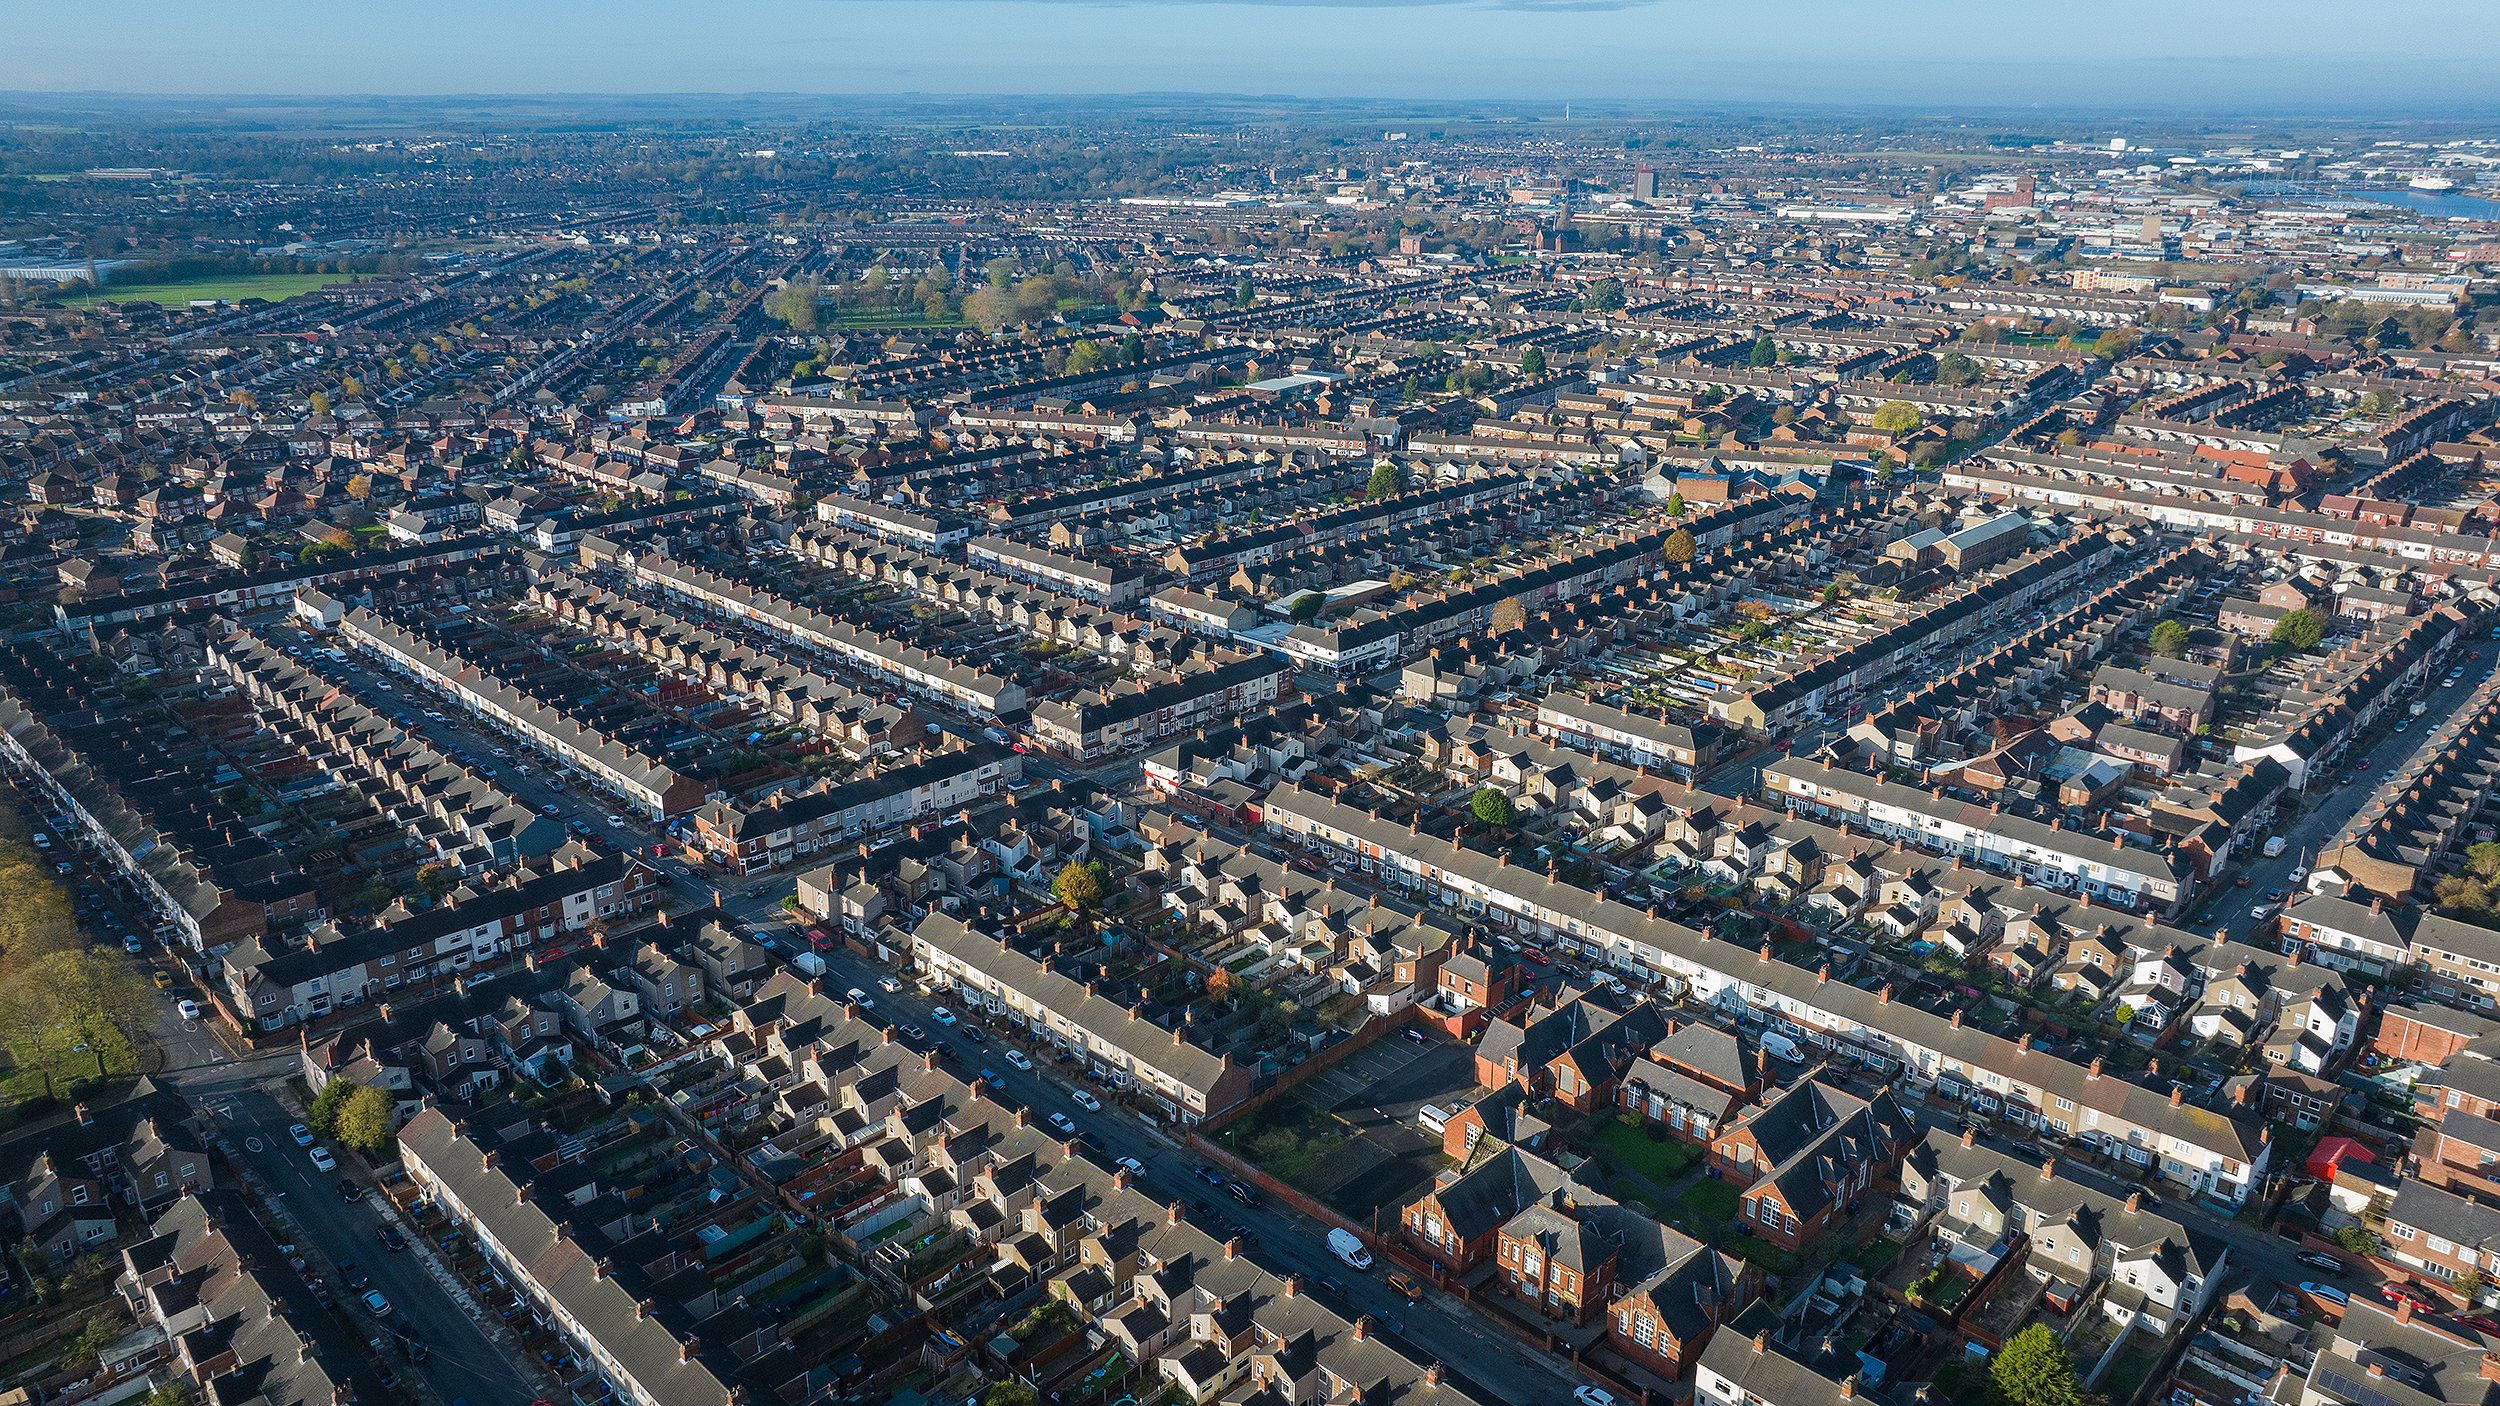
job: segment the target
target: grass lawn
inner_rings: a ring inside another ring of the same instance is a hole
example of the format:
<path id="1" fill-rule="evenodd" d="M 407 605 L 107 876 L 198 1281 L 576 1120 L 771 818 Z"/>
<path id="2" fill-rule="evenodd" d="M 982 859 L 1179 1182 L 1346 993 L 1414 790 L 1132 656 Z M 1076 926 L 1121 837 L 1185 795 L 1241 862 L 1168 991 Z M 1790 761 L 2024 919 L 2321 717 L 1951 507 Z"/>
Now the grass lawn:
<path id="1" fill-rule="evenodd" d="M 1289 1183 L 1296 1183 L 1348 1138 L 1343 1121 L 1300 1098 L 1290 1095 L 1280 1098 L 1221 1130 L 1215 1139 L 1229 1150 L 1250 1160 L 1267 1173 Z"/>
<path id="2" fill-rule="evenodd" d="M 1869 1280 L 1877 1279 L 1898 1260 L 1904 1249 L 1899 1242 L 1886 1238 L 1876 1238 L 1853 1252 L 1843 1254 L 1840 1259 L 1852 1265 Z"/>
<path id="3" fill-rule="evenodd" d="M 844 314 L 825 319 L 828 325 L 854 329 L 887 328 L 902 330 L 960 330 L 970 325 L 958 316 L 935 322 L 917 313 L 879 313 L 861 312 Z"/>
<path id="4" fill-rule="evenodd" d="M 1699 1159 L 1700 1153 L 1676 1141 L 1653 1142 L 1641 1128 L 1623 1122 L 1614 1122 L 1597 1140 L 1598 1144 L 1630 1168 L 1663 1188 L 1669 1185 Z"/>
<path id="5" fill-rule="evenodd" d="M 1706 1218 L 1721 1221 L 1733 1221 L 1741 1199 L 1737 1189 L 1722 1181 L 1704 1179 L 1687 1188 L 1679 1198 L 1689 1207 Z"/>
<path id="6" fill-rule="evenodd" d="M 195 299 L 239 300 L 250 296 L 277 301 L 372 275 L 293 273 L 218 276 L 194 281 L 154 284 L 108 285 L 105 289 L 66 300 L 70 306 L 84 306 L 99 301 L 147 301 L 169 306 L 184 306 Z"/>

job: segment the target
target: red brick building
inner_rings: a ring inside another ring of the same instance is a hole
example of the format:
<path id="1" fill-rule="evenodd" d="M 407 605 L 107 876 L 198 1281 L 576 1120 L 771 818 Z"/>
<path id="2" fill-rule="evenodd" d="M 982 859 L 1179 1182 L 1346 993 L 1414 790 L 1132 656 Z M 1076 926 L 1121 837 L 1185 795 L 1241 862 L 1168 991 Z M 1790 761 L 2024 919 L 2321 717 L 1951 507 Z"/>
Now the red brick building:
<path id="1" fill-rule="evenodd" d="M 1823 1081 L 1818 1070 L 1753 1109 L 1711 1144 L 1710 1159 L 1726 1178 L 1744 1188 L 1738 1219 L 1766 1241 L 1793 1252 L 1843 1222 L 1851 1209 L 1894 1178 L 1901 1159 L 1918 1135 L 1915 1121 L 1886 1093 L 1863 1100 Z"/>

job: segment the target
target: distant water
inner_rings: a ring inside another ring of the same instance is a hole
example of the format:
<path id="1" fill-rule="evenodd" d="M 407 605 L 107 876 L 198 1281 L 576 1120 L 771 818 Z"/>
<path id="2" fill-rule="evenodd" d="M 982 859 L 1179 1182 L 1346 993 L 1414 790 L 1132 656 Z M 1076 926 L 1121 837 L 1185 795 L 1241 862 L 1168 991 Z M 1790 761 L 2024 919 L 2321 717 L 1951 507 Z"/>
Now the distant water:
<path id="1" fill-rule="evenodd" d="M 2399 189 L 2386 190 L 2353 191 L 2348 194 L 2387 204 L 2403 206 L 2422 214 L 2437 217 L 2459 217 L 2481 220 L 2500 220 L 2500 201 L 2456 191 L 2434 192 Z"/>

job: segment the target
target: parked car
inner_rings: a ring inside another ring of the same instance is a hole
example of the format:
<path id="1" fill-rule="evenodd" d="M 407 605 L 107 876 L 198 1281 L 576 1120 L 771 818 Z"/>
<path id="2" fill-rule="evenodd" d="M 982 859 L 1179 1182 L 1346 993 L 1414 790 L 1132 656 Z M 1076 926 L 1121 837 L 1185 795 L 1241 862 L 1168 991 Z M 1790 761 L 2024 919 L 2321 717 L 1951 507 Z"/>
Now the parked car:
<path id="1" fill-rule="evenodd" d="M 350 1203 L 358 1202 L 364 1199 L 366 1192 L 362 1186 L 350 1178 L 341 1178 L 339 1182 L 339 1193 L 343 1201 Z"/>
<path id="2" fill-rule="evenodd" d="M 2380 1287 L 2381 1296 L 2392 1303 L 2409 1304 L 2418 1311 L 2437 1308 L 2437 1302 L 2425 1292 L 2409 1284 L 2398 1282 L 2391 1282 Z"/>
<path id="3" fill-rule="evenodd" d="M 940 1026 L 951 1027 L 957 1023 L 957 1018 L 947 1007 L 939 1006 L 932 1009 L 929 1017 Z"/>
<path id="4" fill-rule="evenodd" d="M 2344 1264 L 2334 1256 L 2321 1252 L 2304 1253 L 2298 1257 L 2298 1262 L 2304 1266 L 2328 1273 L 2342 1273 L 2345 1268 Z"/>
<path id="5" fill-rule="evenodd" d="M 385 1223 L 377 1226 L 376 1237 L 377 1241 L 386 1251 L 395 1252 L 405 1251 L 406 1239 L 395 1225 Z"/>
<path id="6" fill-rule="evenodd" d="M 1064 1135 L 1073 1135 L 1076 1131 L 1076 1125 L 1067 1115 L 1061 1112 L 1054 1112 L 1049 1115 L 1048 1121 L 1053 1128 Z"/>
<path id="7" fill-rule="evenodd" d="M 1134 1157 L 1120 1157 L 1115 1164 L 1135 1176 L 1143 1176 L 1146 1170 L 1143 1164 Z"/>
<path id="8" fill-rule="evenodd" d="M 179 1016 L 185 1021 L 196 1021 L 202 1017 L 202 1008 L 196 1000 L 184 999 L 179 1002 L 177 1007 Z"/>
<path id="9" fill-rule="evenodd" d="M 380 1291 L 369 1289 L 362 1294 L 361 1299 L 368 1310 L 378 1317 L 387 1317 L 392 1313 L 392 1307 L 388 1300 Z"/>
<path id="10" fill-rule="evenodd" d="M 338 1264 L 338 1272 L 343 1282 L 351 1289 L 364 1288 L 369 1281 L 368 1275 L 351 1260 L 340 1260 Z"/>
<path id="11" fill-rule="evenodd" d="M 1255 1188 L 1243 1181 L 1235 1180 L 1227 1184 L 1224 1189 L 1237 1201 L 1245 1206 L 1256 1207 L 1260 1202 L 1260 1197 Z"/>
<path id="12" fill-rule="evenodd" d="M 297 1145 L 307 1147 L 311 1146 L 314 1141 L 314 1136 L 308 1126 L 302 1123 L 297 1123 L 290 1126 L 288 1130 L 290 1136 Z"/>
<path id="13" fill-rule="evenodd" d="M 1020 1070 L 1029 1071 L 1033 1068 L 1032 1061 L 1019 1050 L 1009 1049 L 1004 1052 L 1004 1057 L 1007 1062 Z"/>
<path id="14" fill-rule="evenodd" d="M 1089 1112 L 1100 1112 L 1102 1108 L 1100 1100 L 1090 1092 L 1083 1089 L 1072 1090 L 1071 1100 Z"/>
<path id="15" fill-rule="evenodd" d="M 1225 1184 L 1225 1177 L 1213 1166 L 1206 1164 L 1199 1164 L 1194 1169 L 1194 1175 L 1212 1185 L 1221 1186 Z"/>
<path id="16" fill-rule="evenodd" d="M 309 1161 L 316 1170 L 325 1173 L 334 1172 L 337 1167 L 336 1160 L 325 1147 L 315 1146 L 309 1151 Z"/>
<path id="17" fill-rule="evenodd" d="M 863 1010 L 873 1009 L 874 1001 L 872 997 L 862 989 L 854 987 L 849 989 L 846 994 L 847 999 L 856 1004 Z"/>
<path id="18" fill-rule="evenodd" d="M 1574 1388 L 1573 1399 L 1581 1406 L 1617 1406 L 1617 1399 L 1610 1393 L 1594 1386 L 1582 1385 Z"/>
<path id="19" fill-rule="evenodd" d="M 1387 1276 L 1385 1283 L 1394 1291 L 1411 1301 L 1419 1301 L 1423 1294 L 1422 1287 L 1402 1272 L 1394 1272 Z"/>

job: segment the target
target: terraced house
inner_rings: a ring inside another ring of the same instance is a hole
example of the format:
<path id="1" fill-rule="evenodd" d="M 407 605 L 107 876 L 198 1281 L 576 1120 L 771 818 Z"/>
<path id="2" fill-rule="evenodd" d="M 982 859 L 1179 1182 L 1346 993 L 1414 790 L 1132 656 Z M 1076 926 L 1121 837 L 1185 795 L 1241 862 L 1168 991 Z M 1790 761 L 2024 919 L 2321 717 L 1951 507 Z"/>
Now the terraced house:
<path id="1" fill-rule="evenodd" d="M 1085 1058 L 1091 1070 L 1116 1086 L 1133 1088 L 1159 1105 L 1174 1122 L 1195 1123 L 1222 1114 L 1250 1095 L 1256 1083 L 1256 1069 L 1193 1043 L 1185 1030 L 1160 1028 L 1088 983 L 1077 982 L 951 916 L 933 912 L 912 931 L 913 964 L 964 997 Z"/>
<path id="2" fill-rule="evenodd" d="M 890 679 L 909 692 L 946 699 L 984 715 L 1012 713 L 1026 706 L 1022 684 L 945 658 L 714 573 L 672 561 L 663 555 L 645 554 L 634 560 L 635 580 L 694 600 L 731 617 L 746 620 L 770 632 L 826 650 L 863 671 Z"/>
<path id="3" fill-rule="evenodd" d="M 363 932 L 345 933 L 321 924 L 303 947 L 257 936 L 229 951 L 219 977 L 221 997 L 248 1033 L 263 1033 L 327 1015 L 335 1009 L 410 987 L 434 990 L 511 952 L 560 947 L 565 936 L 647 912 L 662 892 L 654 870 L 633 855 L 596 856 L 580 844 L 553 851 L 544 870 L 521 869 L 500 886 L 454 889 L 434 908 L 413 915 L 396 908 L 397 920 Z"/>
<path id="4" fill-rule="evenodd" d="M 697 844 L 716 862 L 742 875 L 809 861 L 821 851 L 972 804 L 1022 777 L 1020 759 L 1008 749 L 984 742 L 909 760 L 876 772 L 799 795 L 776 792 L 762 805 L 738 806 L 725 801 L 711 801 L 693 813 L 690 830 Z"/>
<path id="5" fill-rule="evenodd" d="M 707 787 L 699 780 L 681 775 L 666 764 L 611 739 L 563 711 L 506 684 L 386 617 L 360 607 L 342 620 L 341 637 L 505 731 L 518 735 L 617 794 L 626 804 L 645 816 L 663 819 L 683 813 L 700 803 Z"/>
<path id="6" fill-rule="evenodd" d="M 1556 878 L 1296 787 L 1272 790 L 1261 807 L 1268 828 L 1392 883 L 1428 892 L 1461 914 L 1593 957 L 1691 999 L 1755 1012 L 1781 1040 L 1905 1076 L 1909 1085 L 2093 1148 L 2235 1204 L 2246 1195 L 2268 1162 L 2270 1135 L 2254 1117 L 2185 1104 L 2179 1089 L 2163 1095 L 1963 1024 L 1960 1014 L 1941 1016 L 1892 999 L 1891 988 L 1871 991 L 1734 944 Z"/>
<path id="7" fill-rule="evenodd" d="M 2214 1296 L 2232 1256 L 2227 1241 L 2155 1210 L 2140 1194 L 2119 1197 L 2060 1174 L 2056 1160 L 2036 1166 L 1979 1143 L 1971 1134 L 1930 1130 L 1901 1162 L 1900 1201 L 1918 1220 L 1928 1220 L 1954 1262 L 1972 1274 L 1985 1275 L 2026 1236 L 2030 1244 L 2022 1267 L 2033 1279 L 2061 1281 L 2077 1291 L 2106 1284 L 2100 1303 L 2109 1317 L 2166 1334 L 2176 1323 L 2196 1320 Z"/>
<path id="8" fill-rule="evenodd" d="M 1861 825 L 1882 837 L 1903 839 L 1935 852 L 1964 856 L 1990 869 L 2019 875 L 2028 881 L 2077 892 L 2126 908 L 2164 914 L 2179 912 L 2198 892 L 2197 864 L 2169 838 L 2161 849 L 2127 842 L 2113 832 L 2068 829 L 2059 818 L 2044 822 L 1969 803 L 1863 773 L 1791 757 L 1763 768 L 1763 794 L 1795 813 Z"/>

